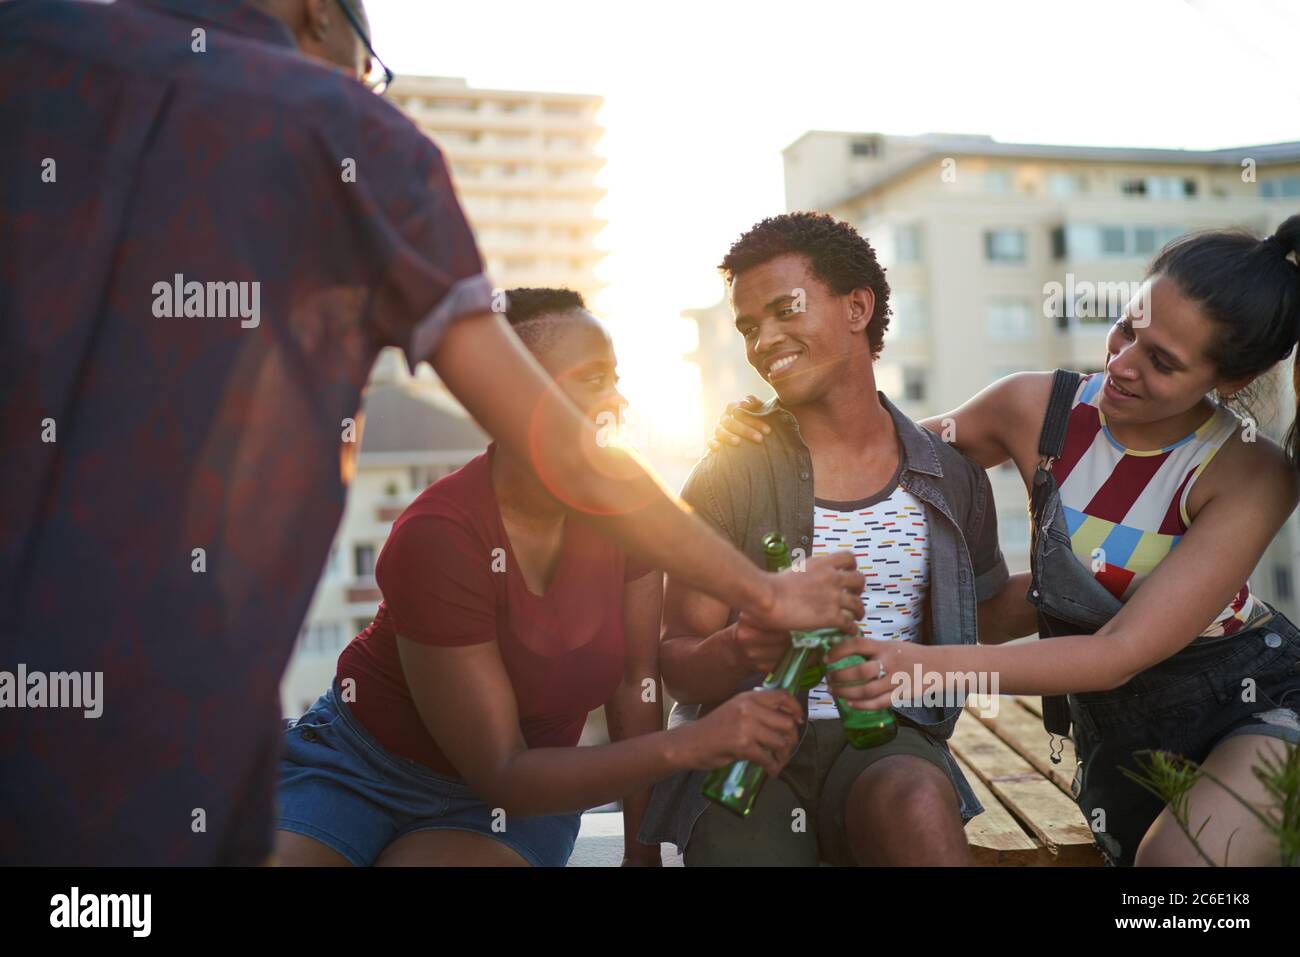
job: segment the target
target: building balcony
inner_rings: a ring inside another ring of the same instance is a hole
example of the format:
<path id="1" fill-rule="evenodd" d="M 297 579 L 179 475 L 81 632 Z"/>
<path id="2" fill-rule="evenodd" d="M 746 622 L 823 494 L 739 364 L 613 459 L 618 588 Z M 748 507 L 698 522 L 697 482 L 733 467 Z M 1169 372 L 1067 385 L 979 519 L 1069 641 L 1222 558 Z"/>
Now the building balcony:
<path id="1" fill-rule="evenodd" d="M 550 134 L 584 136 L 603 134 L 604 130 L 592 114 L 564 115 L 532 111 L 504 112 L 490 112 L 479 109 L 431 108 L 422 105 L 400 103 L 401 107 L 408 117 L 436 140 L 438 129 L 505 132 L 536 131 Z"/>
<path id="2" fill-rule="evenodd" d="M 365 605 L 372 608 L 377 603 L 382 600 L 382 594 L 374 580 L 370 577 L 356 580 L 344 587 L 344 597 L 347 603 L 355 605 Z"/>

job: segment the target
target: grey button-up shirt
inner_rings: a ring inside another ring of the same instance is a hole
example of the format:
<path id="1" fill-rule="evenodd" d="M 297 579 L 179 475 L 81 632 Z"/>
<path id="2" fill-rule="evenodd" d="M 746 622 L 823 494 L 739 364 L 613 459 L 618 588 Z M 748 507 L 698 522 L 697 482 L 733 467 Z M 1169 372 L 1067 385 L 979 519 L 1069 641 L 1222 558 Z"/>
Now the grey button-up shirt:
<path id="1" fill-rule="evenodd" d="M 922 641 L 928 644 L 971 644 L 977 641 L 977 603 L 999 592 L 1010 576 L 998 543 L 996 513 L 986 470 L 903 414 L 880 392 L 878 397 L 895 422 L 902 460 L 899 484 L 923 503 L 930 537 L 928 590 Z M 762 445 L 748 442 L 707 454 L 694 468 L 682 491 L 683 498 L 758 565 L 764 566 L 762 538 L 777 530 L 790 547 L 810 555 L 813 541 L 814 481 L 811 455 L 801 439 L 796 418 L 773 397 L 758 412 L 773 429 Z M 639 836 L 646 843 L 670 841 L 683 850 L 696 820 L 708 805 L 700 791 L 706 772 L 681 772 L 656 785 Z M 941 742 L 949 738 L 962 709 L 955 705 L 940 707 L 907 707 L 895 709 Z M 715 705 L 675 705 L 669 718 L 670 728 L 698 719 Z M 760 685 L 765 675 L 755 673 L 737 685 L 733 695 Z M 971 793 L 963 817 L 982 811 Z M 733 608 L 730 622 L 739 616 Z"/>

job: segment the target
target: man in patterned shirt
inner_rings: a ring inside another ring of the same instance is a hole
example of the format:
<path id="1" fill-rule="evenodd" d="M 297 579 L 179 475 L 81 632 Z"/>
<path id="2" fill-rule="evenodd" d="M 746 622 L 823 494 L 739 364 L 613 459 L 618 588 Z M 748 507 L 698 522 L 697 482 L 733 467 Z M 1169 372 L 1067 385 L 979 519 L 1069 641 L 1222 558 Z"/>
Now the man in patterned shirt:
<path id="1" fill-rule="evenodd" d="M 722 263 L 735 320 L 750 362 L 777 394 L 757 411 L 763 441 L 723 445 L 699 462 L 684 486 L 683 497 L 757 563 L 762 561 L 762 538 L 779 531 L 797 557 L 845 547 L 853 550 L 866 583 L 861 629 L 876 638 L 971 644 L 991 618 L 977 613 L 976 604 L 1014 596 L 998 542 L 996 514 L 985 470 L 898 411 L 876 387 L 874 369 L 888 322 L 889 285 L 870 245 L 850 226 L 822 214 L 793 213 L 762 221 L 737 241 Z M 960 713 L 959 705 L 896 707 L 897 738 L 867 751 L 848 746 L 825 681 L 810 696 L 802 742 L 779 778 L 767 781 L 752 813 L 743 820 L 700 796 L 701 774 L 680 774 L 655 788 L 640 839 L 672 841 L 684 850 L 686 865 L 808 864 L 962 864 L 971 861 L 963 824 L 983 810 L 945 744 Z M 695 719 L 713 705 L 759 683 L 789 646 L 789 634 L 759 627 L 746 615 L 670 575 L 666 591 L 662 667 L 666 687 L 678 702 L 669 726 Z"/>

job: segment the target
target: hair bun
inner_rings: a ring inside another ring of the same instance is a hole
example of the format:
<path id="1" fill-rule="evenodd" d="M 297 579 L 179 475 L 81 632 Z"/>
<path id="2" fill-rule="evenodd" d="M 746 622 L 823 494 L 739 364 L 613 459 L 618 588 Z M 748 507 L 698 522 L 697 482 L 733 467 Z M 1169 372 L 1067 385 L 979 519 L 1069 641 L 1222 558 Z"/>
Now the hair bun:
<path id="1" fill-rule="evenodd" d="M 1288 256 L 1293 253 L 1297 253 L 1297 259 L 1300 260 L 1300 213 L 1290 217 L 1278 226 L 1274 234 L 1266 238 L 1264 242 L 1279 248 L 1284 257 Z"/>

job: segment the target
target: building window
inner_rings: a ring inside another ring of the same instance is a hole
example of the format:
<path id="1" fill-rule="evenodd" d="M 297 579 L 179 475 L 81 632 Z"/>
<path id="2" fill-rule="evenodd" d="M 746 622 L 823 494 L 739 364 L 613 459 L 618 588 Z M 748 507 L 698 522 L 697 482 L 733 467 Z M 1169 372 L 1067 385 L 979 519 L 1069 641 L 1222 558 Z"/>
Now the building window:
<path id="1" fill-rule="evenodd" d="M 874 139 L 854 139 L 850 145 L 850 152 L 852 157 L 874 157 L 878 155 L 878 142 Z"/>
<path id="2" fill-rule="evenodd" d="M 903 396 L 905 400 L 912 402 L 921 402 L 925 400 L 926 390 L 925 371 L 922 369 L 905 367 L 902 371 L 903 379 Z"/>
<path id="3" fill-rule="evenodd" d="M 1011 171 L 1000 169 L 992 169 L 985 172 L 984 177 L 984 187 L 986 192 L 997 194 L 1003 194 L 1010 193 L 1013 188 L 1013 179 Z"/>
<path id="4" fill-rule="evenodd" d="M 1050 195 L 1061 198 L 1075 196 L 1087 192 L 1087 178 L 1081 174 L 1069 173 L 1052 173 L 1047 178 L 1047 190 Z"/>
<path id="5" fill-rule="evenodd" d="M 1100 234 L 1101 253 L 1105 256 L 1123 256 L 1127 248 L 1126 230 L 1122 227 L 1101 227 Z"/>
<path id="6" fill-rule="evenodd" d="M 990 337 L 1000 339 L 1022 339 L 1032 337 L 1034 331 L 1031 306 L 1028 302 L 1018 299 L 998 299 L 990 302 L 986 308 L 986 327 Z"/>
<path id="7" fill-rule="evenodd" d="M 317 622 L 305 625 L 300 632 L 299 641 L 299 647 L 304 652 L 320 654 L 335 654 L 342 649 L 344 641 L 344 632 L 341 622 Z"/>
<path id="8" fill-rule="evenodd" d="M 1262 198 L 1272 198 L 1295 197 L 1300 196 L 1300 176 L 1290 176 L 1259 180 L 1259 193 Z"/>
<path id="9" fill-rule="evenodd" d="M 354 545 L 354 570 L 356 579 L 369 579 L 374 577 L 375 555 L 375 548 L 372 544 Z"/>
<path id="10" fill-rule="evenodd" d="M 985 230 L 985 257 L 990 262 L 1024 263 L 1026 254 L 1026 240 L 1025 233 L 1018 229 Z"/>
<path id="11" fill-rule="evenodd" d="M 1183 233 L 1183 228 L 1178 226 L 1152 226 L 1069 224 L 1060 230 L 1061 253 L 1057 258 L 1070 258 L 1078 260 L 1091 260 L 1109 258 L 1147 257 Z M 1056 256 L 1058 238 L 1053 235 L 1053 251 Z"/>
<path id="12" fill-rule="evenodd" d="M 1050 239 L 1052 257 L 1057 260 L 1065 259 L 1067 252 L 1066 232 L 1064 227 L 1056 227 L 1051 230 Z"/>
<path id="13" fill-rule="evenodd" d="M 1273 569 L 1274 587 L 1274 593 L 1277 599 L 1283 601 L 1291 601 L 1293 592 L 1291 568 L 1284 565 L 1274 565 Z"/>
<path id="14" fill-rule="evenodd" d="M 901 337 L 911 337 L 923 335 L 927 332 L 928 324 L 924 300 L 922 296 L 914 292 L 900 291 L 891 296 L 892 315 L 889 330 L 893 335 Z"/>
<path id="15" fill-rule="evenodd" d="M 1164 175 L 1160 176 L 1130 177 L 1120 180 L 1120 190 L 1122 194 L 1132 196 L 1144 196 L 1157 199 L 1175 199 L 1196 196 L 1198 191 L 1197 183 L 1194 179 L 1175 176 Z"/>
<path id="16" fill-rule="evenodd" d="M 921 235 L 919 227 L 913 224 L 896 225 L 894 229 L 895 251 L 895 263 L 916 263 L 922 260 Z"/>

